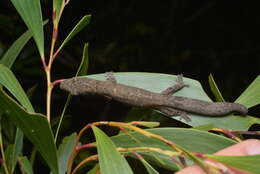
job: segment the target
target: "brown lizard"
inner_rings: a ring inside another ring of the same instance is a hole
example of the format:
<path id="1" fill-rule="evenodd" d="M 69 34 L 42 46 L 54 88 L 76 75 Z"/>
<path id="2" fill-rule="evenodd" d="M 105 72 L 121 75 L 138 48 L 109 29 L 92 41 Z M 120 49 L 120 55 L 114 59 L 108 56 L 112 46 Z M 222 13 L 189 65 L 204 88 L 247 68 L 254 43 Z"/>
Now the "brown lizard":
<path id="1" fill-rule="evenodd" d="M 109 97 L 120 102 L 128 104 L 133 106 L 154 108 L 164 113 L 169 116 L 180 116 L 187 121 L 191 120 L 187 115 L 187 113 L 192 113 L 200 115 L 211 116 L 224 116 L 233 113 L 244 115 L 247 114 L 248 110 L 245 106 L 237 103 L 227 102 L 210 102 L 201 100 L 178 96 L 172 96 L 173 93 L 181 89 L 186 86 L 183 81 L 181 75 L 178 75 L 177 83 L 174 85 L 159 93 L 152 92 L 147 90 L 135 87 L 117 83 L 115 78 L 112 73 L 107 73 L 107 81 L 102 81 L 84 77 L 77 77 L 63 80 L 60 84 L 60 88 L 65 90 L 74 95 L 100 95 Z"/>

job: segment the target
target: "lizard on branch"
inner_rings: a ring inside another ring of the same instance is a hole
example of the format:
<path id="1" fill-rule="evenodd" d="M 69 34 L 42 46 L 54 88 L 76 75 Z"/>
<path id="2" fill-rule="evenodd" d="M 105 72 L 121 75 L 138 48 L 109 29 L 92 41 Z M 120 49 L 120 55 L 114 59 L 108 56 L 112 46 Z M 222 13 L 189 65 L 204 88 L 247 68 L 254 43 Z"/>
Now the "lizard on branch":
<path id="1" fill-rule="evenodd" d="M 211 116 L 224 116 L 233 113 L 244 115 L 247 115 L 248 109 L 244 105 L 236 103 L 228 102 L 210 102 L 201 100 L 178 96 L 172 96 L 173 93 L 181 89 L 186 86 L 183 81 L 181 75 L 178 75 L 177 83 L 174 85 L 169 87 L 165 90 L 160 93 L 153 92 L 143 89 L 135 87 L 117 83 L 115 78 L 112 73 L 107 73 L 107 81 L 102 81 L 84 77 L 77 77 L 68 79 L 64 79 L 60 84 L 60 88 L 67 91 L 73 95 L 97 95 L 106 96 L 120 102 L 133 106 L 153 108 L 162 112 L 169 116 L 180 116 L 187 121 L 192 121 L 187 115 L 187 113 L 192 113 L 200 115 Z"/>

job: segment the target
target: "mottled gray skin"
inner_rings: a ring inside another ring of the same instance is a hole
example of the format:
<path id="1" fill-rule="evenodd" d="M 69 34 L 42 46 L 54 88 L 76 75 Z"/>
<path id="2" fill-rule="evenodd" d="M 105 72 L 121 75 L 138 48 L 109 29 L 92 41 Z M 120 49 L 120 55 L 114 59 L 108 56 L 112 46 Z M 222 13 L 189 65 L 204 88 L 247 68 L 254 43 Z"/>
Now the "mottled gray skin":
<path id="1" fill-rule="evenodd" d="M 183 97 L 177 96 L 172 96 L 171 93 L 175 92 L 181 89 L 185 86 L 180 78 L 179 82 L 175 85 L 168 88 L 161 93 L 156 93 L 152 92 L 139 88 L 121 84 L 116 83 L 114 78 L 104 81 L 96 80 L 83 77 L 85 78 L 74 78 L 63 80 L 60 84 L 60 88 L 65 90 L 74 95 L 97 95 L 106 96 L 118 101 L 124 103 L 134 106 L 154 108 L 168 115 L 174 116 L 175 115 L 180 115 L 188 121 L 191 121 L 186 115 L 186 113 L 192 113 L 200 115 L 215 116 L 222 116 L 234 113 L 243 115 L 247 114 L 248 110 L 245 106 L 240 104 L 227 102 L 209 102 L 201 100 Z"/>

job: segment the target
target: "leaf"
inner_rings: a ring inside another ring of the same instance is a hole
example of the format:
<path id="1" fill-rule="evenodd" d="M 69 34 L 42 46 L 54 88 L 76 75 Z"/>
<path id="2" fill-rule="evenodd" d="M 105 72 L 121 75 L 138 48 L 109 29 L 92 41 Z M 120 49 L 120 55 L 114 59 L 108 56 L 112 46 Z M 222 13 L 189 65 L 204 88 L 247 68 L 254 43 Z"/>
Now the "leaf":
<path id="1" fill-rule="evenodd" d="M 55 17 L 53 20 L 53 22 L 57 24 L 59 22 L 61 15 L 61 9 L 64 7 L 62 7 L 64 3 L 64 0 L 53 0 L 53 14 Z"/>
<path id="2" fill-rule="evenodd" d="M 57 51 L 58 52 L 64 47 L 66 43 L 70 40 L 79 32 L 87 25 L 88 25 L 90 21 L 91 15 L 85 15 L 76 25 L 68 35 L 61 45 Z"/>
<path id="3" fill-rule="evenodd" d="M 1 57 L 0 64 L 3 64 L 9 68 L 11 68 L 11 67 L 19 54 L 22 49 L 32 36 L 32 33 L 29 31 L 27 31 L 19 37 L 11 46 L 6 52 L 2 58 Z"/>
<path id="4" fill-rule="evenodd" d="M 82 57 L 81 62 L 79 66 L 78 70 L 76 74 L 76 76 L 80 76 L 85 75 L 87 74 L 88 66 L 89 62 L 88 51 L 89 44 L 87 43 L 84 44 L 84 45 Z"/>
<path id="5" fill-rule="evenodd" d="M 260 159 L 260 155 L 256 155 L 240 156 L 226 156 L 210 155 L 206 155 L 208 158 L 216 160 L 220 162 L 237 168 L 251 172 L 252 172 L 255 174 L 260 174 L 260 164 L 259 166 Z"/>
<path id="6" fill-rule="evenodd" d="M 40 114 L 32 113 L 27 112 L 2 90 L 0 90 L 0 109 L 4 110 L 16 126 L 20 128 L 25 135 L 33 144 L 35 146 L 51 169 L 54 174 L 58 174 L 57 152 L 56 149 L 52 132 L 51 128 L 45 116 Z"/>
<path id="7" fill-rule="evenodd" d="M 99 174 L 97 173 L 99 170 L 99 165 L 97 163 L 92 169 L 87 172 L 87 174 Z"/>
<path id="8" fill-rule="evenodd" d="M 31 165 L 29 161 L 25 155 L 24 157 L 20 157 L 19 160 L 20 163 L 22 168 L 26 174 L 33 174 L 33 170 Z"/>
<path id="9" fill-rule="evenodd" d="M 154 169 L 148 162 L 143 159 L 140 159 L 140 160 L 145 167 L 148 173 L 149 174 L 159 174 L 159 172 Z"/>
<path id="10" fill-rule="evenodd" d="M 249 108 L 257 105 L 260 104 L 260 92 L 259 94 L 260 86 L 260 74 L 249 86 L 240 96 L 236 101 L 237 102 L 243 104 Z"/>
<path id="11" fill-rule="evenodd" d="M 217 86 L 217 84 L 216 84 L 212 75 L 211 73 L 208 78 L 209 78 L 209 83 L 211 90 L 213 93 L 216 99 L 216 101 L 221 102 L 225 101 Z"/>
<path id="12" fill-rule="evenodd" d="M 32 33 L 40 54 L 41 58 L 44 58 L 44 43 L 43 24 L 41 8 L 40 0 L 11 0 L 12 3 L 18 12 L 28 28 Z"/>
<path id="13" fill-rule="evenodd" d="M 191 152 L 209 153 L 214 153 L 222 149 L 230 146 L 236 143 L 234 141 L 229 139 L 222 136 L 217 135 L 203 131 L 193 129 L 177 128 L 156 128 L 152 129 L 145 129 L 148 131 L 157 135 L 159 135 L 175 143 L 179 146 Z M 123 133 L 116 136 L 111 137 L 111 140 L 115 143 L 117 147 L 122 147 L 126 148 L 135 147 L 152 147 L 159 148 L 165 150 L 173 150 L 169 146 L 160 141 L 147 137 L 136 132 L 131 132 L 127 134 Z M 153 153 L 142 153 L 142 156 L 151 163 L 160 167 L 165 168 L 171 170 L 177 170 L 176 166 L 174 166 L 171 158 L 167 156 Z"/>
<path id="14" fill-rule="evenodd" d="M 69 158 L 71 155 L 75 146 L 76 146 L 76 133 L 74 133 L 64 138 L 62 143 L 59 147 L 58 152 L 58 158 L 59 170 L 59 174 L 65 174 L 67 170 L 67 166 Z"/>
<path id="15" fill-rule="evenodd" d="M 15 138 L 15 142 L 13 148 L 13 150 L 11 154 L 10 161 L 10 167 L 11 173 L 13 173 L 18 159 L 18 156 L 22 153 L 23 141 L 23 135 L 22 131 L 18 128 L 17 127 Z"/>
<path id="16" fill-rule="evenodd" d="M 118 83 L 136 87 L 148 90 L 154 92 L 159 93 L 161 92 L 170 86 L 175 85 L 177 77 L 174 75 L 155 73 L 128 72 L 123 72 L 121 73 L 114 73 L 115 78 L 116 78 Z M 192 121 L 187 123 L 185 120 L 180 120 L 180 117 L 176 116 L 172 117 L 172 118 L 180 121 L 191 126 L 199 126 L 208 124 L 212 124 L 214 128 L 219 128 L 237 130 L 246 130 L 253 124 L 260 123 L 260 119 L 254 117 L 248 116 L 232 116 L 234 115 L 218 117 L 206 116 L 192 114 L 188 114 Z M 180 96 L 202 100 L 207 101 L 211 101 L 210 99 L 204 91 L 201 85 L 198 81 L 191 79 L 187 78 L 183 78 L 185 84 L 189 84 L 189 87 L 186 87 L 179 91 L 174 94 L 174 96 Z M 82 76 L 99 80 L 105 80 L 105 74 L 93 74 L 95 75 Z M 165 115 L 157 112 L 153 112 L 155 117 L 161 117 Z"/>
<path id="17" fill-rule="evenodd" d="M 34 110 L 31 104 L 31 103 L 28 98 L 18 81 L 10 69 L 9 69 L 5 66 L 0 64 L 0 84 L 2 85 L 10 91 L 10 92 L 23 106 L 24 107 L 30 112 L 34 112 Z"/>
<path id="18" fill-rule="evenodd" d="M 85 43 L 84 45 L 82 59 L 77 71 L 76 75 L 75 76 L 81 75 L 85 75 L 87 74 L 89 58 L 88 60 L 88 43 Z M 55 135 L 55 142 L 56 142 L 58 135 L 61 125 L 62 121 L 63 121 L 64 115 L 69 104 L 71 99 L 71 94 L 69 94 L 67 98 L 61 115 L 60 118 L 57 129 Z"/>
<path id="19" fill-rule="evenodd" d="M 98 128 L 94 126 L 92 126 L 92 128 L 94 132 L 97 144 L 97 149 L 98 153 L 99 163 L 101 171 L 102 174 L 112 174 L 110 173 L 117 174 L 123 174 L 121 173 L 127 174 L 131 174 L 133 173 L 129 165 L 124 157 L 122 157 L 120 153 L 116 150 L 116 146 L 114 144 L 106 134 Z"/>

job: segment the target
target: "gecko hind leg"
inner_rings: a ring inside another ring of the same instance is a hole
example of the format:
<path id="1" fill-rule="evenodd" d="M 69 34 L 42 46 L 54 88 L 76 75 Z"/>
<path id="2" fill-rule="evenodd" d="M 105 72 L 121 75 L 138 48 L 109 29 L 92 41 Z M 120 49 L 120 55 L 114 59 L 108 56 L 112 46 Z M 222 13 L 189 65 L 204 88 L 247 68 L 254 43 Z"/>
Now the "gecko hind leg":
<path id="1" fill-rule="evenodd" d="M 185 87 L 189 87 L 189 85 L 184 83 L 183 80 L 183 76 L 184 75 L 181 74 L 177 75 L 177 79 L 176 82 L 178 82 L 174 85 L 169 87 L 168 88 L 161 92 L 161 94 L 166 95 L 170 95 L 180 90 Z"/>
<path id="2" fill-rule="evenodd" d="M 186 122 L 190 122 L 192 121 L 190 117 L 188 116 L 186 112 L 177 110 L 172 108 L 166 107 L 156 107 L 155 109 L 167 115 L 168 116 L 180 116 L 180 120 L 182 120 L 182 119 L 186 121 Z"/>
<path id="3" fill-rule="evenodd" d="M 114 83 L 117 83 L 117 81 L 114 75 L 113 76 L 113 72 L 106 72 L 105 74 L 106 80 Z"/>

